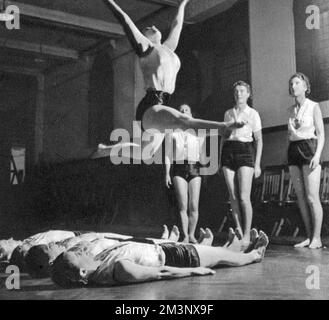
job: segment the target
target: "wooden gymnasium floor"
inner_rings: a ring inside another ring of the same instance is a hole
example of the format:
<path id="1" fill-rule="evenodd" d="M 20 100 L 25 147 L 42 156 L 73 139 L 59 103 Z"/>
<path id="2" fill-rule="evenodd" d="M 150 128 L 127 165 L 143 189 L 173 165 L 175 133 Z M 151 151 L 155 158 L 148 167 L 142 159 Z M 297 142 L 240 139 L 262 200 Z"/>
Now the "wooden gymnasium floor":
<path id="1" fill-rule="evenodd" d="M 64 290 L 55 286 L 50 279 L 33 280 L 26 274 L 21 274 L 20 290 L 8 291 L 5 287 L 6 274 L 0 273 L 0 300 L 17 300 L 58 299 L 63 300 L 67 299 L 90 300 L 190 300 L 198 299 L 205 300 L 268 299 L 329 299 L 329 249 L 318 250 L 302 249 L 295 249 L 289 246 L 270 245 L 263 263 L 255 264 L 238 268 L 219 268 L 214 276 L 196 277 L 139 284 L 108 288 L 89 288 Z M 320 288 L 311 290 L 306 288 L 306 279 L 311 275 L 307 273 L 307 266 L 318 266 L 320 274 Z"/>

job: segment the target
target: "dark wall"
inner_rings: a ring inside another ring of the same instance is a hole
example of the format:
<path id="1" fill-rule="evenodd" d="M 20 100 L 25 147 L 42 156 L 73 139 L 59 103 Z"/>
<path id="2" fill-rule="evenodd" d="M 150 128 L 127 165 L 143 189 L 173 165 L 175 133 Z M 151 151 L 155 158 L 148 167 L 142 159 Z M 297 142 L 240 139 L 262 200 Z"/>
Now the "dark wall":
<path id="1" fill-rule="evenodd" d="M 90 73 L 90 78 L 89 101 L 90 105 L 89 110 L 89 142 L 91 146 L 96 146 L 101 142 L 105 142 L 109 140 L 110 133 L 113 129 L 113 94 L 114 96 L 113 72 L 111 59 L 107 52 L 103 52 L 96 56 Z"/>
<path id="2" fill-rule="evenodd" d="M 249 32 L 248 1 L 241 1 L 229 10 L 203 22 L 198 24 L 185 26 L 177 52 L 181 59 L 182 63 L 182 67 L 178 75 L 176 90 L 173 96 L 173 104 L 177 106 L 185 101 L 191 104 L 195 114 L 203 118 L 214 120 L 222 121 L 225 111 L 233 105 L 234 101 L 233 97 L 232 86 L 236 81 L 241 80 L 251 82 L 250 72 L 249 45 Z"/>
<path id="3" fill-rule="evenodd" d="M 295 28 L 296 50 L 296 57 L 297 69 L 309 76 L 312 86 L 311 98 L 317 101 L 322 101 L 329 100 L 329 92 L 328 88 L 329 74 L 329 24 L 328 19 L 329 9 L 329 5 L 328 1 L 320 0 L 294 0 L 294 7 Z M 310 5 L 316 5 L 320 10 L 320 29 L 315 29 L 309 30 L 306 26 L 305 22 L 309 15 L 305 13 L 306 9 Z"/>

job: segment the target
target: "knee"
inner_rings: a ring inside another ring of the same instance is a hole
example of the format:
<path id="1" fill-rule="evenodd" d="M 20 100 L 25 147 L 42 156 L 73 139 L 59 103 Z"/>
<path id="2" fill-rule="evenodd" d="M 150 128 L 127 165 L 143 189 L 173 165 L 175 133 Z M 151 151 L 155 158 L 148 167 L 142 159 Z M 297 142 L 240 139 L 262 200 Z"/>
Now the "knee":
<path id="1" fill-rule="evenodd" d="M 310 206 L 313 207 L 319 204 L 317 203 L 320 203 L 319 196 L 311 194 L 310 194 L 308 195 L 307 196 L 307 201 Z"/>
<path id="2" fill-rule="evenodd" d="M 251 203 L 250 197 L 251 196 L 247 195 L 242 194 L 240 197 L 240 203 L 243 205 L 250 205 Z"/>
<path id="3" fill-rule="evenodd" d="M 189 211 L 192 212 L 197 212 L 198 210 L 199 205 L 197 201 L 191 201 L 189 204 Z"/>
<path id="4" fill-rule="evenodd" d="M 185 203 L 179 203 L 178 206 L 179 211 L 182 212 L 187 212 L 187 204 Z"/>

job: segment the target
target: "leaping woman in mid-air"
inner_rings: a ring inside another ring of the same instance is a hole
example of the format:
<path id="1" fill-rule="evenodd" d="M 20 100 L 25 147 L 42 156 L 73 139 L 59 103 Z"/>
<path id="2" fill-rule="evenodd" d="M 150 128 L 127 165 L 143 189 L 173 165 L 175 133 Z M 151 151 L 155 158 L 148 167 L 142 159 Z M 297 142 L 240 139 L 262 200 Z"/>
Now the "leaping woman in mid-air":
<path id="1" fill-rule="evenodd" d="M 176 78 L 181 65 L 180 60 L 174 52 L 177 48 L 183 25 L 185 8 L 189 0 L 182 0 L 179 6 L 177 15 L 172 24 L 171 30 L 168 37 L 163 43 L 161 42 L 162 36 L 161 32 L 154 26 L 146 28 L 141 32 L 125 12 L 112 0 L 105 0 L 110 9 L 123 27 L 128 38 L 134 50 L 138 56 L 145 83 L 146 95 L 138 105 L 136 113 L 136 120 L 141 122 L 141 127 L 144 132 L 149 138 L 142 140 L 141 145 L 133 143 L 119 143 L 111 146 L 99 145 L 98 150 L 93 154 L 93 158 L 105 157 L 117 154 L 120 149 L 122 152 L 130 150 L 129 155 L 132 159 L 136 155 L 144 160 L 152 157 L 159 148 L 163 141 L 165 136 L 165 130 L 188 129 L 192 129 L 196 130 L 201 129 L 217 129 L 219 134 L 223 134 L 228 130 L 242 127 L 245 123 L 231 122 L 228 123 L 196 119 L 184 114 L 173 108 L 168 106 L 170 95 L 174 93 L 175 88 Z M 143 152 L 146 146 L 149 153 Z"/>

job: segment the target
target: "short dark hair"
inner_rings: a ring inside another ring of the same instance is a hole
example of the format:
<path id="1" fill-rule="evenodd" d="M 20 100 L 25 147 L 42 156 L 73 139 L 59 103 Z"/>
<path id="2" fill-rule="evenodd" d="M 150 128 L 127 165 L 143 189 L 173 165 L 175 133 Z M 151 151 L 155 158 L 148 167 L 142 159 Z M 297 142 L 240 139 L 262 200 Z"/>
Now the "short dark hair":
<path id="1" fill-rule="evenodd" d="M 50 276 L 50 260 L 51 258 L 48 245 L 36 245 L 31 248 L 28 252 L 25 259 L 26 267 L 28 273 L 34 278 L 45 278 Z"/>
<path id="2" fill-rule="evenodd" d="M 56 284 L 64 288 L 77 288 L 86 286 L 88 284 L 88 280 L 80 276 L 80 270 L 67 259 L 67 252 L 64 252 L 57 257 L 51 267 L 51 278 L 54 282 Z M 74 274 L 74 277 L 71 276 Z"/>
<path id="3" fill-rule="evenodd" d="M 306 85 L 307 89 L 305 93 L 307 94 L 305 95 L 310 95 L 311 91 L 311 86 L 309 78 L 303 73 L 301 72 L 297 72 L 291 76 L 289 80 L 289 95 L 293 96 L 291 88 L 291 82 L 294 78 L 298 78 L 304 81 Z"/>
<path id="4" fill-rule="evenodd" d="M 250 95 L 250 98 L 252 98 L 252 91 L 251 87 L 247 82 L 240 80 L 236 82 L 233 85 L 233 92 L 234 92 L 237 86 L 242 86 L 246 87 L 247 90 Z"/>

